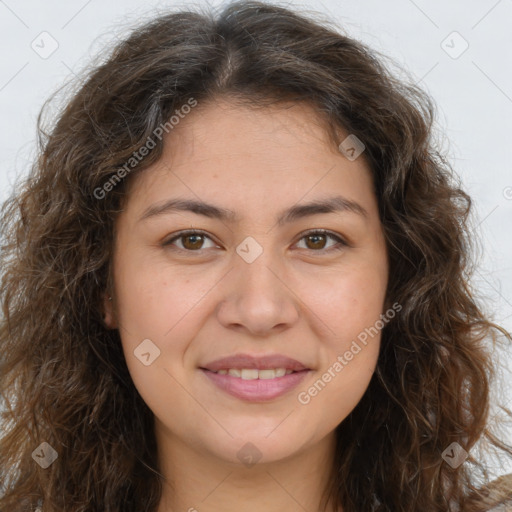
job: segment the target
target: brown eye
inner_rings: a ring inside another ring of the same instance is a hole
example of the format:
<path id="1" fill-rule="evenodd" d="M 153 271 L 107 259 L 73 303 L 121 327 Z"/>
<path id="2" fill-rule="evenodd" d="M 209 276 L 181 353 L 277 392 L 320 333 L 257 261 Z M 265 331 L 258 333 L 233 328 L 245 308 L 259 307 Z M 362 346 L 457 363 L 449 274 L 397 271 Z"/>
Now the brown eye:
<path id="1" fill-rule="evenodd" d="M 305 234 L 300 241 L 305 240 L 306 248 L 317 252 L 325 250 L 338 250 L 348 246 L 348 245 L 342 238 L 338 236 L 333 233 L 323 230 L 316 230 Z M 326 249 L 326 244 L 328 239 L 334 240 L 338 243 L 336 248 L 336 244 Z"/>
<path id="2" fill-rule="evenodd" d="M 305 237 L 306 241 L 306 245 L 311 249 L 324 249 L 327 237 L 326 235 L 322 234 L 312 234 L 314 235 L 309 235 Z"/>
<path id="3" fill-rule="evenodd" d="M 181 248 L 178 244 L 177 249 L 190 252 L 198 252 L 205 248 L 204 246 L 205 240 L 212 240 L 202 232 L 190 231 L 182 232 L 178 234 L 161 245 L 165 246 L 169 246 L 176 245 L 175 242 L 180 240 L 181 244 Z"/>
<path id="4" fill-rule="evenodd" d="M 303 235 L 300 241 L 304 240 L 306 245 L 305 249 L 308 249 L 317 252 L 336 250 L 340 250 L 350 245 L 336 234 L 325 230 L 315 230 Z M 166 246 L 175 246 L 176 249 L 187 252 L 199 252 L 209 247 L 204 247 L 205 241 L 209 240 L 214 244 L 210 247 L 217 247 L 211 238 L 201 231 L 184 231 L 176 235 L 161 245 Z M 329 239 L 333 240 L 337 242 L 329 247 L 327 245 Z M 176 244 L 179 240 L 180 245 Z"/>
<path id="5" fill-rule="evenodd" d="M 191 234 L 193 235 L 185 235 L 181 237 L 180 238 L 185 241 L 182 245 L 183 245 L 185 249 L 195 250 L 196 249 L 200 249 L 204 241 L 203 239 L 204 239 L 203 235 Z"/>

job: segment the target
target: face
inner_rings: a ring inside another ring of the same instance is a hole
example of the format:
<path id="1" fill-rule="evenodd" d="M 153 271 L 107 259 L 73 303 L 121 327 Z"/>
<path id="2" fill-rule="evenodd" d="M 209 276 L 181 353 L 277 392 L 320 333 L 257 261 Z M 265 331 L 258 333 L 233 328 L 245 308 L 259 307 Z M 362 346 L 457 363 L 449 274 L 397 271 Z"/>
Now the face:
<path id="1" fill-rule="evenodd" d="M 162 158 L 132 180 L 124 209 L 117 221 L 114 260 L 114 302 L 106 304 L 106 324 L 119 329 L 126 361 L 136 388 L 155 416 L 157 441 L 190 449 L 221 461 L 240 463 L 245 450 L 257 452 L 261 462 L 282 460 L 313 447 L 329 436 L 359 402 L 375 369 L 380 343 L 380 330 L 388 273 L 387 254 L 370 172 L 362 156 L 350 161 L 331 143 L 311 107 L 294 103 L 286 108 L 250 109 L 221 101 L 195 107 L 166 137 Z M 331 207 L 304 207 L 311 203 L 330 202 Z M 185 201 L 209 204 L 201 207 Z"/>

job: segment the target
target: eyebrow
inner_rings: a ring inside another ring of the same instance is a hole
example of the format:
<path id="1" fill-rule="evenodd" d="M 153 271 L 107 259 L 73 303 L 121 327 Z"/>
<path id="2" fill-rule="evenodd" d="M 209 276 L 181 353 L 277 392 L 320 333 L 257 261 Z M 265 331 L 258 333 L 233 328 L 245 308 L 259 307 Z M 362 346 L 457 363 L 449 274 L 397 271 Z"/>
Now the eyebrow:
<path id="1" fill-rule="evenodd" d="M 358 203 L 341 196 L 336 196 L 325 199 L 317 200 L 302 204 L 297 204 L 281 212 L 277 219 L 277 224 L 280 226 L 311 215 L 341 212 L 350 212 L 368 218 L 368 213 L 366 209 Z M 179 211 L 187 211 L 210 218 L 218 219 L 225 222 L 235 223 L 239 220 L 238 214 L 232 210 L 224 208 L 204 202 L 190 199 L 183 199 L 175 198 L 149 207 L 144 211 L 138 222 L 161 215 L 173 213 Z"/>

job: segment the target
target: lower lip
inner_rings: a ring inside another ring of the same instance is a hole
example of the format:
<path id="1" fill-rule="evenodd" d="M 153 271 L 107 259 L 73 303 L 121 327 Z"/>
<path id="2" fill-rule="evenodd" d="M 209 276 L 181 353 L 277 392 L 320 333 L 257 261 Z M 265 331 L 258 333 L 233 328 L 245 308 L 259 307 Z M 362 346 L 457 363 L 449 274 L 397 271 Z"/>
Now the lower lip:
<path id="1" fill-rule="evenodd" d="M 289 374 L 271 379 L 260 379 L 246 380 L 228 375 L 219 374 L 205 369 L 200 370 L 218 387 L 229 394 L 235 397 L 246 401 L 253 402 L 268 401 L 283 395 L 298 385 L 306 376 L 310 370 L 306 370 Z"/>

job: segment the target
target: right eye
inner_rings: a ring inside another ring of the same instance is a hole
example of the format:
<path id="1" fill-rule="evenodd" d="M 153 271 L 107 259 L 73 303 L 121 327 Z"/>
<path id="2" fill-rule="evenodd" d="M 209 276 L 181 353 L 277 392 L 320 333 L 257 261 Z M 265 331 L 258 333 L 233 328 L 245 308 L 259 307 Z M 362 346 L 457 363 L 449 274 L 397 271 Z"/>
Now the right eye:
<path id="1" fill-rule="evenodd" d="M 173 246 L 175 241 L 180 240 L 182 247 L 177 247 L 176 249 L 181 251 L 192 252 L 199 252 L 203 250 L 204 239 L 213 240 L 205 234 L 205 232 L 198 230 L 187 230 L 185 231 L 181 231 L 171 238 L 165 241 L 161 246 L 169 247 L 173 250 L 176 248 L 170 246 Z"/>

